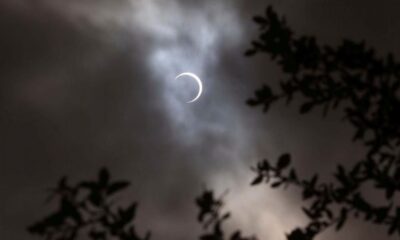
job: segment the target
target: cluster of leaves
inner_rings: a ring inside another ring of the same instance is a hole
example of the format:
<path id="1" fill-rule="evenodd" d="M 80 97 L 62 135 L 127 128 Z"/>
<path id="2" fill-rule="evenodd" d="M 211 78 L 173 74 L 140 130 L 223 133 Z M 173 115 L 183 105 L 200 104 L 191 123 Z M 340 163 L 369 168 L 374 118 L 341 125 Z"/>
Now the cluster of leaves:
<path id="1" fill-rule="evenodd" d="M 357 43 L 346 39 L 337 47 L 319 45 L 313 36 L 296 36 L 286 23 L 285 19 L 278 16 L 272 7 L 268 7 L 264 16 L 257 16 L 253 19 L 260 27 L 259 40 L 253 41 L 252 46 L 245 54 L 251 56 L 257 53 L 268 53 L 280 66 L 288 78 L 280 81 L 280 91 L 276 94 L 270 86 L 265 85 L 255 91 L 255 95 L 246 102 L 251 106 L 262 106 L 265 112 L 276 101 L 283 99 L 289 104 L 297 93 L 301 98 L 300 114 L 307 113 L 321 105 L 325 116 L 330 109 L 343 109 L 344 117 L 355 128 L 354 141 L 360 141 L 365 145 L 367 150 L 364 158 L 356 161 L 354 165 L 347 169 L 339 165 L 335 173 L 336 182 L 328 183 L 319 183 L 317 174 L 309 180 L 298 179 L 295 169 L 286 170 L 290 161 L 290 157 L 287 153 L 280 157 L 275 167 L 266 160 L 260 161 L 255 169 L 257 175 L 252 184 L 258 184 L 264 181 L 270 183 L 272 187 L 295 185 L 302 189 L 304 200 L 312 200 L 310 207 L 302 209 L 311 221 L 304 229 L 297 229 L 287 236 L 289 240 L 311 239 L 324 228 L 336 224 L 336 229 L 340 229 L 350 214 L 355 217 L 364 217 L 367 221 L 388 226 L 388 234 L 397 232 L 400 237 L 400 209 L 393 196 L 400 191 L 400 158 L 399 154 L 400 138 L 400 65 L 391 54 L 379 59 L 372 48 L 366 48 L 365 42 Z M 361 193 L 361 189 L 368 183 L 373 183 L 376 191 L 383 190 L 386 197 L 385 205 L 374 206 Z"/>
<path id="2" fill-rule="evenodd" d="M 35 223 L 28 227 L 29 232 L 40 236 L 48 240 L 74 240 L 86 235 L 89 239 L 98 240 L 109 240 L 113 239 L 124 240 L 150 240 L 150 233 L 147 233 L 145 237 L 139 237 L 135 230 L 133 223 L 137 206 L 136 201 L 125 208 L 115 206 L 112 197 L 129 186 L 129 182 L 125 181 L 111 181 L 109 171 L 105 168 L 101 168 L 96 181 L 83 181 L 74 185 L 69 184 L 66 177 L 60 179 L 56 188 L 51 190 L 51 194 L 49 200 L 58 199 L 58 208 L 43 219 Z M 216 199 L 212 191 L 206 190 L 194 201 L 200 210 L 197 219 L 206 232 L 200 236 L 199 240 L 226 240 L 222 225 L 224 221 L 230 217 L 230 212 L 221 213 L 224 204 L 221 198 Z M 232 240 L 256 240 L 256 237 L 243 237 L 240 231 L 236 231 L 227 239 Z"/>
<path id="3" fill-rule="evenodd" d="M 200 236 L 200 240 L 222 240 L 227 239 L 224 232 L 222 228 L 223 222 L 230 217 L 230 212 L 222 213 L 223 202 L 221 198 L 215 198 L 213 192 L 206 190 L 203 194 L 196 199 L 196 203 L 199 209 L 198 220 L 203 226 L 207 233 Z M 243 237 L 240 231 L 236 231 L 231 234 L 229 240 L 256 240 L 256 237 Z"/>
<path id="4" fill-rule="evenodd" d="M 58 199 L 58 209 L 43 219 L 28 227 L 30 233 L 39 235 L 49 240 L 72 240 L 77 239 L 79 235 L 86 235 L 91 239 L 102 240 L 109 239 L 132 240 L 147 240 L 151 238 L 148 232 L 145 237 L 139 237 L 135 230 L 133 223 L 135 216 L 137 204 L 135 202 L 124 208 L 115 206 L 112 200 L 115 194 L 129 186 L 129 182 L 125 181 L 111 181 L 109 172 L 103 167 L 99 172 L 97 181 L 83 181 L 74 185 L 69 184 L 66 177 L 61 178 L 56 188 L 51 191 L 50 199 Z"/>
<path id="5" fill-rule="evenodd" d="M 361 186 L 366 182 L 376 178 L 376 187 L 379 188 L 388 184 L 387 182 L 385 170 L 373 165 L 369 165 L 365 162 L 358 162 L 349 171 L 339 164 L 334 175 L 336 180 L 335 182 L 319 182 L 319 178 L 317 174 L 309 179 L 303 179 L 299 177 L 295 169 L 289 167 L 291 158 L 289 154 L 282 154 L 275 165 L 266 159 L 258 163 L 254 170 L 257 175 L 251 185 L 256 185 L 264 182 L 275 188 L 282 186 L 286 188 L 291 185 L 301 188 L 303 200 L 309 203 L 308 207 L 303 207 L 303 211 L 310 220 L 307 226 L 302 229 L 298 228 L 288 235 L 288 240 L 301 240 L 311 239 L 326 228 L 331 226 L 335 226 L 336 230 L 340 230 L 343 226 L 349 216 L 360 218 L 375 224 L 384 224 L 388 226 L 388 233 L 392 234 L 396 232 L 400 235 L 400 206 L 395 206 L 393 192 L 386 189 L 386 194 L 387 204 L 382 206 L 376 206 L 367 202 L 361 193 Z M 396 174 L 400 177 L 400 172 L 398 169 Z M 375 164 L 371 160 L 368 164 Z"/>
<path id="6" fill-rule="evenodd" d="M 313 36 L 302 36 L 296 37 L 288 27 L 284 18 L 279 18 L 272 8 L 268 6 L 265 16 L 257 16 L 253 19 L 260 27 L 261 33 L 258 40 L 252 42 L 253 46 L 245 54 L 249 56 L 260 52 L 269 54 L 273 60 L 277 62 L 288 76 L 287 80 L 281 80 L 279 93 L 274 93 L 270 87 L 265 85 L 256 91 L 254 97 L 248 100 L 248 104 L 252 106 L 263 106 L 266 112 L 272 103 L 280 99 L 285 99 L 287 103 L 291 102 L 295 94 L 301 95 L 303 102 L 300 108 L 300 113 L 306 113 L 318 106 L 322 106 L 325 115 L 331 109 L 336 109 L 342 102 L 345 107 L 345 118 L 352 123 L 356 130 L 354 138 L 364 141 L 370 148 L 372 154 L 384 148 L 398 147 L 400 143 L 400 101 L 399 97 L 400 85 L 400 63 L 396 62 L 392 54 L 380 59 L 376 55 L 374 49 L 366 47 L 364 42 L 358 43 L 349 40 L 345 40 L 337 47 L 325 45 L 321 47 Z"/>

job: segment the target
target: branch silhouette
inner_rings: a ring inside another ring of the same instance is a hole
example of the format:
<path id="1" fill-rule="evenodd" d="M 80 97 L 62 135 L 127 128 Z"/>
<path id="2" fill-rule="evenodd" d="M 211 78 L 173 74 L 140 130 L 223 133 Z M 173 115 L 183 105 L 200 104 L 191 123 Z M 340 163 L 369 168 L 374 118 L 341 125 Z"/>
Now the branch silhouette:
<path id="1" fill-rule="evenodd" d="M 196 203 L 199 209 L 198 220 L 203 226 L 206 231 L 203 235 L 200 236 L 200 240 L 223 240 L 227 239 L 234 240 L 257 240 L 257 238 L 253 236 L 251 237 L 243 237 L 241 231 L 237 230 L 230 235 L 230 238 L 226 238 L 225 234 L 223 230 L 223 223 L 230 218 L 230 213 L 228 212 L 223 213 L 222 208 L 224 204 L 222 198 L 215 198 L 214 194 L 211 190 L 206 190 L 196 199 Z"/>
<path id="2" fill-rule="evenodd" d="M 260 161 L 254 169 L 256 176 L 251 185 L 257 185 L 263 182 L 270 184 L 272 188 L 293 185 L 302 189 L 303 199 L 310 204 L 302 209 L 310 220 L 307 226 L 293 230 L 287 237 L 288 240 L 301 240 L 312 239 L 327 227 L 335 226 L 338 231 L 344 226 L 348 217 L 363 218 L 372 224 L 383 225 L 388 228 L 388 234 L 400 234 L 400 207 L 393 196 L 400 191 L 400 158 L 399 154 L 400 136 L 400 63 L 395 60 L 392 54 L 382 57 L 376 56 L 374 48 L 367 48 L 365 42 L 356 42 L 346 39 L 338 46 L 320 45 L 314 36 L 297 36 L 288 26 L 284 17 L 280 17 L 270 5 L 263 16 L 256 16 L 252 19 L 259 27 L 260 34 L 257 40 L 253 41 L 251 47 L 245 53 L 246 57 L 265 52 L 280 66 L 286 77 L 280 81 L 280 88 L 276 91 L 266 84 L 256 90 L 254 96 L 247 101 L 248 106 L 261 107 L 265 113 L 276 101 L 283 100 L 289 105 L 297 95 L 302 103 L 299 110 L 301 114 L 309 113 L 318 107 L 322 108 L 324 117 L 330 110 L 343 111 L 345 121 L 349 121 L 355 130 L 353 141 L 361 141 L 367 149 L 364 158 L 357 161 L 349 168 L 338 165 L 334 174 L 336 182 L 320 182 L 317 175 L 309 179 L 301 179 L 294 168 L 289 168 L 291 158 L 290 154 L 283 154 L 274 165 L 267 159 Z M 378 195 L 383 191 L 387 202 L 378 206 L 373 205 L 359 190 L 371 181 Z"/>
<path id="3" fill-rule="evenodd" d="M 56 188 L 52 189 L 48 200 L 58 200 L 58 208 L 41 220 L 34 223 L 28 227 L 28 231 L 47 240 L 73 240 L 81 238 L 86 239 L 84 236 L 94 240 L 150 240 L 150 231 L 143 237 L 139 236 L 135 229 L 134 222 L 137 205 L 136 201 L 132 203 L 127 207 L 117 206 L 112 197 L 129 186 L 129 181 L 111 181 L 110 172 L 105 168 L 101 168 L 96 180 L 85 180 L 73 185 L 69 183 L 66 177 L 62 177 L 59 181 Z M 254 237 L 243 237 L 240 231 L 238 230 L 231 234 L 230 238 L 226 238 L 223 229 L 223 224 L 230 216 L 229 212 L 222 213 L 224 204 L 222 197 L 217 199 L 212 191 L 206 190 L 194 200 L 199 210 L 197 221 L 203 226 L 204 232 L 199 238 L 201 240 L 258 240 Z"/>
<path id="4" fill-rule="evenodd" d="M 82 235 L 87 235 L 90 239 L 97 240 L 113 239 L 128 240 L 150 240 L 150 231 L 144 237 L 140 237 L 136 232 L 133 222 L 134 221 L 137 205 L 136 201 L 126 207 L 116 206 L 113 200 L 114 195 L 129 186 L 129 182 L 125 181 L 111 181 L 109 172 L 106 168 L 102 168 L 99 172 L 97 180 L 91 181 L 82 181 L 73 185 L 69 184 L 66 177 L 61 178 L 56 188 L 51 191 L 50 200 L 58 199 L 58 209 L 53 212 L 43 219 L 35 223 L 28 227 L 28 231 L 49 240 L 73 240 Z"/>

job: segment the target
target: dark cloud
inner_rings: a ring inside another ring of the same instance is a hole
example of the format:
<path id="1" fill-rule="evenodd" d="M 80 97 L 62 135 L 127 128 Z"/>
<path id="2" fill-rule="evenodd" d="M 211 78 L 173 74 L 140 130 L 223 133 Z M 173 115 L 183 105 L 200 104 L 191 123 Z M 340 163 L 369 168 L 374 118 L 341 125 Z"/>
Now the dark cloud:
<path id="1" fill-rule="evenodd" d="M 279 77 L 280 71 L 264 56 L 245 60 L 242 54 L 256 30 L 249 18 L 264 7 L 265 2 L 249 3 L 242 1 L 122 1 L 39 1 L 29 4 L 18 0 L 0 3 L 0 78 L 0 131 L 2 135 L 0 142 L 1 163 L 0 172 L 0 235 L 8 239 L 30 239 L 24 228 L 42 215 L 47 207 L 42 205 L 46 189 L 65 173 L 75 179 L 94 176 L 99 166 L 108 166 L 116 176 L 132 180 L 133 186 L 127 197 L 140 200 L 139 221 L 141 230 L 152 229 L 156 239 L 194 239 L 199 228 L 194 221 L 193 198 L 205 183 L 221 192 L 230 189 L 227 199 L 236 217 L 233 225 L 237 225 L 264 238 L 284 239 L 283 233 L 303 220 L 301 212 L 294 212 L 292 219 L 287 217 L 297 208 L 297 199 L 292 194 L 248 187 L 248 183 L 252 175 L 248 166 L 264 156 L 274 157 L 289 150 L 296 156 L 296 163 L 305 174 L 328 169 L 338 161 L 347 161 L 363 151 L 346 142 L 351 133 L 348 127 L 342 127 L 339 116 L 334 115 L 322 122 L 319 115 L 299 117 L 295 110 L 278 107 L 267 116 L 245 106 L 244 101 L 262 81 L 275 82 Z M 385 50 L 385 43 L 390 42 L 394 47 L 400 35 L 391 29 L 379 28 L 382 24 L 364 26 L 362 20 L 353 21 L 346 6 L 327 1 L 323 3 L 311 0 L 305 4 L 300 2 L 276 1 L 275 5 L 300 32 L 311 33 L 333 42 L 342 37 L 371 38 L 373 43 Z M 194 71 L 204 79 L 205 91 L 200 101 L 190 105 L 181 100 L 186 91 L 170 81 L 181 71 Z M 365 5 L 369 8 L 359 18 L 369 22 L 368 14 L 376 11 L 373 6 Z M 346 28 L 338 27 L 333 19 L 340 19 L 340 25 L 348 24 Z M 394 17 L 394 13 L 382 18 L 383 23 Z M 345 237 L 354 238 L 354 231 L 347 231 Z M 381 10 L 387 10 L 391 6 L 383 4 Z M 385 39 L 374 36 L 376 30 Z M 351 5 L 355 12 L 359 5 Z"/>

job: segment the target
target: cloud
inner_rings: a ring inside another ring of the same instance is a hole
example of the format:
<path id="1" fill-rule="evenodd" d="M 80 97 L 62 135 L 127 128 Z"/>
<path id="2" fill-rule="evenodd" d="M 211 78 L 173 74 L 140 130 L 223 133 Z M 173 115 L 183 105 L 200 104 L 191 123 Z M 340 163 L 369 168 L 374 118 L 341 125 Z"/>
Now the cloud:
<path id="1" fill-rule="evenodd" d="M 0 51 L 2 55 L 0 62 L 0 130 L 2 134 L 0 145 L 2 160 L 0 188 L 0 235 L 10 239 L 31 239 L 22 229 L 44 214 L 46 207 L 41 205 L 47 187 L 66 174 L 77 180 L 94 176 L 99 166 L 108 166 L 117 177 L 132 180 L 132 191 L 124 197 L 140 201 L 138 221 L 141 230 L 152 229 L 156 239 L 182 239 L 195 238 L 200 229 L 196 223 L 193 199 L 204 184 L 221 192 L 229 188 L 228 205 L 233 211 L 234 221 L 230 227 L 240 227 L 250 234 L 255 233 L 263 239 L 284 239 L 283 233 L 304 220 L 299 211 L 287 220 L 288 211 L 295 211 L 297 200 L 289 193 L 250 188 L 248 184 L 252 176 L 248 166 L 265 156 L 272 158 L 283 152 L 293 152 L 301 169 L 308 173 L 314 171 L 308 166 L 315 165 L 320 169 L 332 166 L 335 159 L 346 159 L 355 151 L 348 143 L 336 143 L 350 132 L 337 126 L 342 124 L 336 119 L 321 124 L 319 115 L 300 118 L 297 114 L 279 107 L 267 117 L 245 106 L 244 101 L 261 82 L 273 83 L 280 72 L 264 58 L 245 59 L 242 55 L 255 28 L 249 18 L 265 4 L 254 5 L 241 1 L 193 1 L 181 0 L 167 1 L 157 0 L 77 1 L 47 0 L 31 2 L 11 0 L 0 3 Z M 173 78 L 182 71 L 193 71 L 204 81 L 204 95 L 196 102 L 188 105 L 184 100 L 193 93 L 191 85 L 178 83 Z M 287 9 L 297 24 L 301 24 L 302 15 L 285 3 L 278 6 Z M 313 28 L 323 31 L 322 27 L 313 21 Z M 327 159 L 323 164 L 319 163 L 321 158 Z"/>
<path id="2" fill-rule="evenodd" d="M 1 25 L 7 30 L 1 40 L 6 59 L 1 65 L 2 87 L 2 124 L 3 139 L 1 148 L 6 164 L 1 170 L 3 181 L 1 188 L 5 195 L 2 216 L 10 220 L 1 224 L 10 226 L 0 231 L 10 238 L 29 238 L 21 230 L 45 211 L 36 207 L 44 196 L 40 189 L 45 189 L 59 177 L 66 174 L 76 179 L 83 178 L 103 165 L 109 166 L 118 176 L 130 179 L 133 183 L 133 190 L 128 197 L 142 202 L 142 229 L 149 228 L 166 239 L 187 238 L 189 233 L 183 229 L 196 228 L 193 198 L 201 189 L 203 183 L 212 186 L 216 180 L 212 176 L 242 165 L 241 160 L 247 142 L 240 115 L 229 101 L 230 97 L 227 92 L 218 93 L 227 79 L 219 53 L 239 42 L 240 32 L 234 7 L 225 3 L 185 4 L 181 2 L 141 1 L 98 2 L 86 1 L 42 1 L 39 5 L 4 3 Z M 205 89 L 204 97 L 194 104 L 186 104 L 179 96 L 187 90 L 171 82 L 180 71 L 193 71 L 203 78 Z M 24 199 L 33 199 L 27 205 Z M 26 169 L 32 173 L 27 176 Z"/>

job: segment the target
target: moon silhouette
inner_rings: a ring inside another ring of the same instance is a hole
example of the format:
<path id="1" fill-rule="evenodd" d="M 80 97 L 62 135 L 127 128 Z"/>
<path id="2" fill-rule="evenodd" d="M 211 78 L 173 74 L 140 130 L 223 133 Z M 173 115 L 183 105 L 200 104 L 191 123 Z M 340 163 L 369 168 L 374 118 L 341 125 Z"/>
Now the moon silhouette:
<path id="1" fill-rule="evenodd" d="M 196 96 L 191 100 L 186 103 L 191 103 L 196 101 L 201 96 L 203 89 L 202 82 L 200 78 L 196 75 L 192 73 L 188 72 L 185 72 L 180 74 L 174 79 L 176 80 L 181 77 L 186 76 L 190 77 L 195 80 L 198 85 L 198 92 Z"/>

